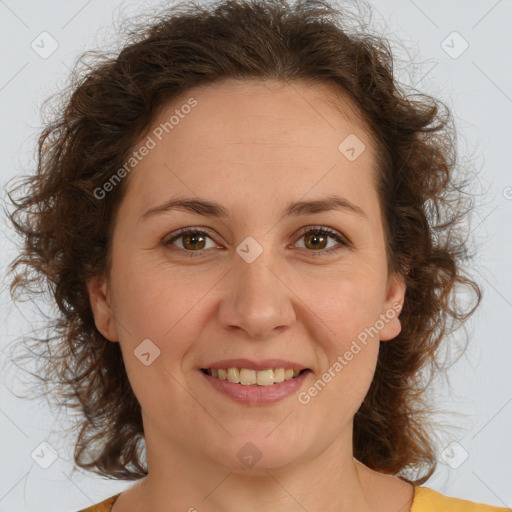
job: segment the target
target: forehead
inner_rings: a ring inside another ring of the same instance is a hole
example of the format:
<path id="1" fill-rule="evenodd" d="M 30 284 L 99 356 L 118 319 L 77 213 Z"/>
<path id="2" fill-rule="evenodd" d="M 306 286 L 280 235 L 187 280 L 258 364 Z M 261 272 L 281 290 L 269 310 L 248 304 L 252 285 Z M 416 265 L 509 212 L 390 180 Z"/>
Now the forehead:
<path id="1" fill-rule="evenodd" d="M 344 91 L 330 83 L 311 83 L 306 81 L 284 82 L 269 80 L 225 80 L 211 85 L 196 87 L 165 104 L 159 110 L 150 128 L 151 132 L 163 130 L 162 136 L 168 135 L 177 142 L 191 143 L 200 140 L 219 142 L 260 142 L 291 143 L 295 140 L 303 144 L 305 139 L 318 146 L 323 141 L 330 146 L 346 131 L 356 132 L 367 137 L 367 129 L 356 106 Z M 173 116 L 172 127 L 168 126 Z M 327 133 L 332 136 L 325 139 Z M 193 102 L 194 108 L 188 107 Z"/>
<path id="2" fill-rule="evenodd" d="M 356 189 L 373 183 L 375 162 L 374 147 L 370 136 L 355 107 L 339 89 L 329 84 L 312 84 L 304 82 L 246 81 L 229 80 L 211 85 L 193 88 L 161 107 L 136 149 L 151 141 L 152 148 L 129 176 L 131 183 L 128 191 L 137 192 L 137 201 L 142 206 L 153 204 L 157 199 L 181 194 L 222 195 L 226 186 L 237 187 L 243 193 L 250 189 L 252 195 L 289 192 L 295 196 L 302 196 L 315 187 L 327 190 L 340 186 Z M 352 145 L 359 154 L 352 162 L 344 152 Z M 353 191 L 353 200 L 357 200 L 358 191 Z"/>

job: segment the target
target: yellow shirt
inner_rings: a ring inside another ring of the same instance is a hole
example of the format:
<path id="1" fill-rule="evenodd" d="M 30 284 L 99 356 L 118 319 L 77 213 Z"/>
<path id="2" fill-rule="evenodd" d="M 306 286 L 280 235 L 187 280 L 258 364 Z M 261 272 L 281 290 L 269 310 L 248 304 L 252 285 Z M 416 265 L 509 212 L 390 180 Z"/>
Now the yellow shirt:
<path id="1" fill-rule="evenodd" d="M 416 486 L 414 498 L 410 512 L 511 512 L 510 508 L 497 507 L 446 496 L 438 492 L 428 488 Z"/>
<path id="2" fill-rule="evenodd" d="M 415 493 L 412 506 L 409 512 L 512 512 L 512 509 L 491 506 L 451 497 L 446 496 L 429 488 L 419 486 L 415 486 Z M 119 493 L 98 504 L 78 512 L 110 512 L 116 500 L 122 493 Z"/>

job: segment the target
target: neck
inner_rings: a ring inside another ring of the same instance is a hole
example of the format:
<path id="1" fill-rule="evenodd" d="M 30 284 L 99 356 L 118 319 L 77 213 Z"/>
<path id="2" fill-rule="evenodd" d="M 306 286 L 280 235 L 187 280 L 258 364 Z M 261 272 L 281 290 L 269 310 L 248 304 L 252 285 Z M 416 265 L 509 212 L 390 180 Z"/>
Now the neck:
<path id="1" fill-rule="evenodd" d="M 264 457 L 251 468 L 230 467 L 231 460 L 226 456 L 226 465 L 218 463 L 223 457 L 207 457 L 199 450 L 190 452 L 190 447 L 184 448 L 182 443 L 171 444 L 155 430 L 145 437 L 153 441 L 146 444 L 148 476 L 138 484 L 136 493 L 132 494 L 130 507 L 122 506 L 122 510 L 168 512 L 172 503 L 172 510 L 211 512 L 222 510 L 226 512 L 238 512 L 241 508 L 246 512 L 259 512 L 268 508 L 275 512 L 295 512 L 301 508 L 310 512 L 333 510 L 341 512 L 371 512 L 376 509 L 369 495 L 369 469 L 353 458 L 351 450 L 344 450 L 343 447 L 352 446 L 346 439 L 351 439 L 352 432 L 349 428 L 336 442 L 326 447 L 321 453 L 290 455 L 284 464 L 266 462 Z"/>

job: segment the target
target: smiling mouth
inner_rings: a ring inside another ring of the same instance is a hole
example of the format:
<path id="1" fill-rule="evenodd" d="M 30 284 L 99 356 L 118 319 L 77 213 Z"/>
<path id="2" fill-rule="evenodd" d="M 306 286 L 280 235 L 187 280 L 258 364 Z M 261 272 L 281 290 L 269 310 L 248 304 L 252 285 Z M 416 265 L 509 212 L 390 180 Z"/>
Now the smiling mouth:
<path id="1" fill-rule="evenodd" d="M 227 381 L 234 384 L 240 384 L 246 386 L 269 386 L 293 379 L 305 372 L 309 372 L 309 369 L 299 370 L 277 368 L 259 371 L 243 368 L 227 368 L 225 369 L 201 369 L 202 372 L 212 377 Z"/>

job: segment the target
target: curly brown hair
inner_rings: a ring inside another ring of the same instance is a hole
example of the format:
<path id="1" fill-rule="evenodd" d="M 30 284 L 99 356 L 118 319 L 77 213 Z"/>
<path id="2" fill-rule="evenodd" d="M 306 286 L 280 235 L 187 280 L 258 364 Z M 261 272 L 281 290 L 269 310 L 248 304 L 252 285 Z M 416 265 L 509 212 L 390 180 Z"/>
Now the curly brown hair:
<path id="1" fill-rule="evenodd" d="M 436 458 L 432 433 L 432 407 L 424 397 L 435 370 L 441 371 L 438 349 L 442 340 L 464 323 L 481 302 L 481 289 L 461 268 L 468 256 L 467 222 L 475 201 L 465 190 L 471 180 L 456 172 L 456 138 L 450 111 L 442 102 L 424 94 L 409 95 L 393 74 L 393 56 L 387 38 L 349 27 L 354 15 L 323 0 L 300 0 L 291 6 L 286 0 L 227 0 L 204 6 L 192 2 L 173 5 L 128 31 L 128 38 L 118 56 L 103 54 L 81 74 L 78 67 L 87 55 L 99 56 L 96 51 L 83 53 L 76 65 L 67 88 L 59 95 L 54 114 L 39 136 L 37 169 L 7 194 L 14 207 L 8 215 L 24 246 L 8 270 L 14 274 L 10 285 L 11 297 L 22 290 L 29 296 L 47 291 L 60 310 L 50 321 L 52 336 L 33 338 L 41 365 L 35 376 L 44 382 L 43 394 L 80 411 L 74 458 L 77 466 L 110 478 L 132 480 L 147 476 L 142 447 L 144 436 L 140 406 L 129 383 L 118 343 L 111 343 L 96 328 L 85 281 L 94 276 L 109 274 L 111 240 L 116 214 L 129 180 L 123 179 L 104 198 L 95 193 L 122 167 L 162 106 L 190 88 L 229 79 L 259 79 L 332 85 L 351 99 L 377 144 L 378 190 L 383 214 L 389 271 L 403 274 L 407 286 L 401 317 L 402 331 L 392 342 L 381 345 L 374 380 L 354 420 L 353 456 L 376 472 L 398 473 L 407 481 L 421 485 L 435 472 Z M 459 284 L 476 297 L 476 303 L 465 311 L 455 295 Z"/>

